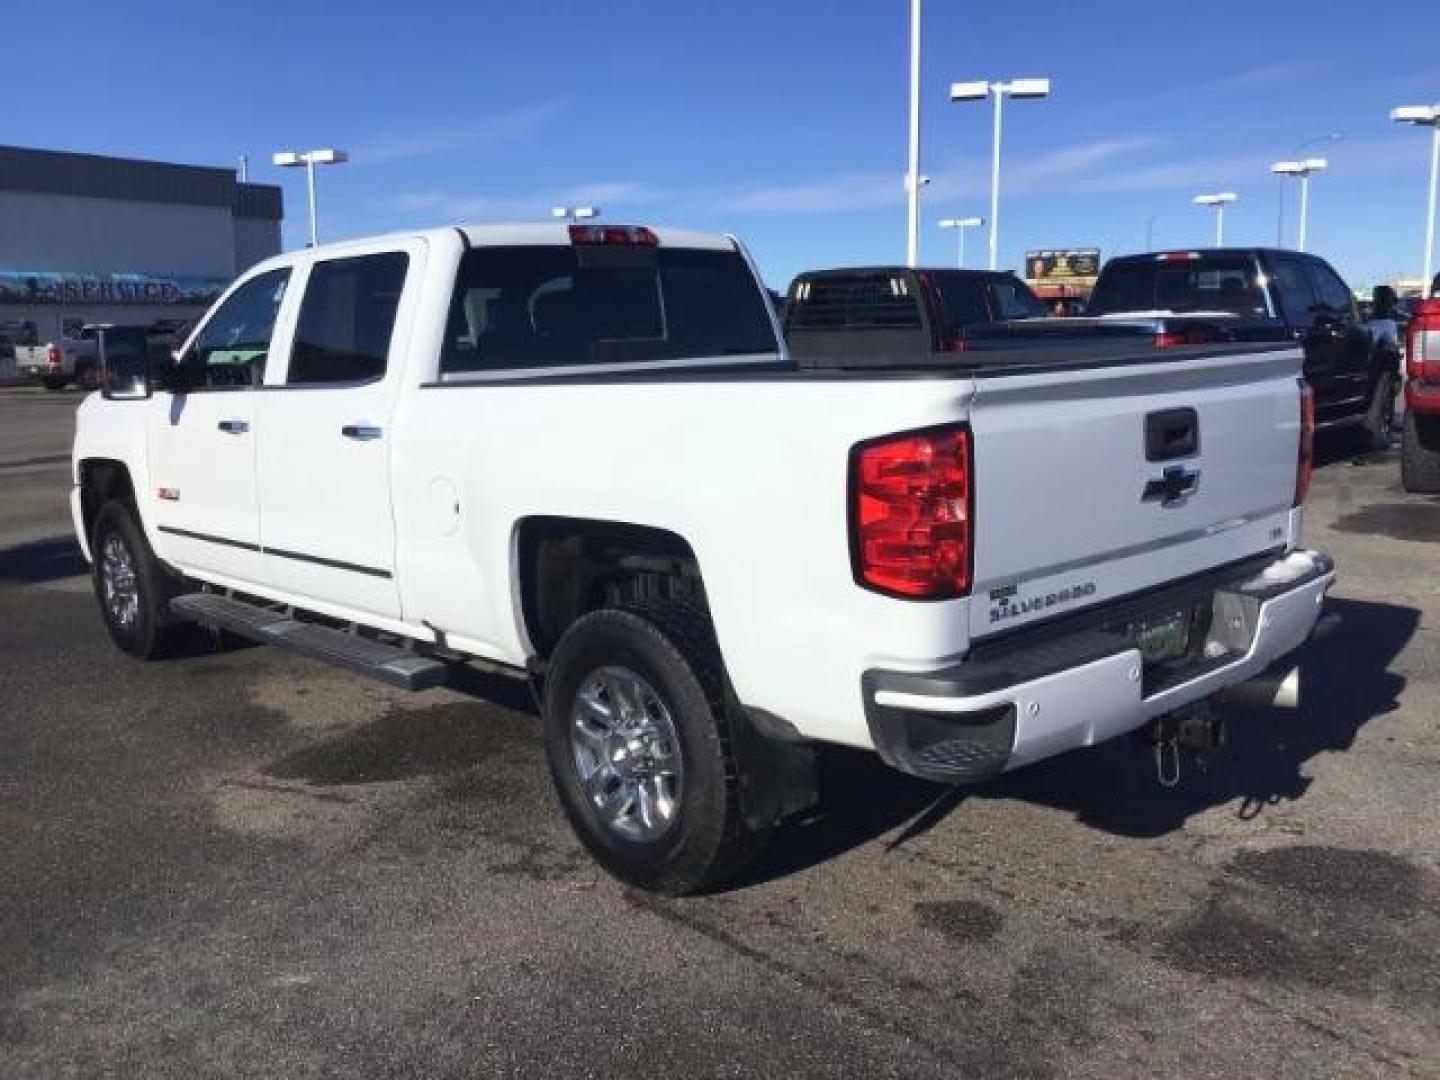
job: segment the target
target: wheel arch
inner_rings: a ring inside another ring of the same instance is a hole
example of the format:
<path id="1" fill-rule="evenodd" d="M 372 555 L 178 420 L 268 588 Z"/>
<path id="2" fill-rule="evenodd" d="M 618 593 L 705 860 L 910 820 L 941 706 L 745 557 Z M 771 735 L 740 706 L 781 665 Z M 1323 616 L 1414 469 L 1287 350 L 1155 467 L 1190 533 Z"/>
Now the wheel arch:
<path id="1" fill-rule="evenodd" d="M 605 604 L 648 599 L 686 598 L 697 602 L 709 612 L 699 561 L 692 545 L 681 534 L 665 529 L 623 521 L 562 516 L 536 515 L 520 519 L 514 528 L 512 558 L 513 592 L 521 630 L 533 656 L 542 661 L 550 655 L 564 630 L 583 614 Z"/>
<path id="2" fill-rule="evenodd" d="M 101 508 L 105 503 L 114 499 L 123 499 L 136 506 L 134 483 L 129 468 L 125 462 L 112 458 L 94 457 L 82 459 L 78 464 L 77 473 L 81 494 L 81 515 L 86 538 L 93 535 L 94 527 Z"/>

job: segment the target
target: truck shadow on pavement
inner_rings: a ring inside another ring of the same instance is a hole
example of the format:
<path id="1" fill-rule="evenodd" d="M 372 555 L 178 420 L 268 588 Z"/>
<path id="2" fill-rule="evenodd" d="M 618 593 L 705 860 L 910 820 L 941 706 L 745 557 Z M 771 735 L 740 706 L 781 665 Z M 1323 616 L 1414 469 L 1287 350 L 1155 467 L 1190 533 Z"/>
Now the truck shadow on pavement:
<path id="1" fill-rule="evenodd" d="M 0 550 L 0 583 L 40 584 L 89 574 L 89 569 L 73 536 L 62 535 L 24 543 Z"/>
<path id="2" fill-rule="evenodd" d="M 1195 814 L 1238 800 L 1235 812 L 1242 820 L 1256 817 L 1268 807 L 1304 798 L 1312 782 L 1302 768 L 1318 754 L 1349 749 L 1363 725 L 1394 710 L 1406 681 L 1389 667 L 1417 630 L 1421 614 L 1413 608 L 1335 598 L 1326 607 L 1342 619 L 1332 633 L 1295 654 L 1303 672 L 1301 709 L 1227 709 L 1229 741 L 1201 770 L 1188 761 L 1179 786 L 1166 790 L 1157 784 L 1153 751 L 1135 739 L 1122 737 L 1019 770 L 982 786 L 948 788 L 907 777 L 883 765 L 873 754 L 828 748 L 820 752 L 821 802 L 810 815 L 780 828 L 766 854 L 742 885 L 792 874 L 836 857 L 905 825 L 887 844 L 893 850 L 926 833 L 973 799 L 1019 799 L 1069 811 L 1080 823 L 1120 837 L 1153 838 L 1178 830 Z"/>

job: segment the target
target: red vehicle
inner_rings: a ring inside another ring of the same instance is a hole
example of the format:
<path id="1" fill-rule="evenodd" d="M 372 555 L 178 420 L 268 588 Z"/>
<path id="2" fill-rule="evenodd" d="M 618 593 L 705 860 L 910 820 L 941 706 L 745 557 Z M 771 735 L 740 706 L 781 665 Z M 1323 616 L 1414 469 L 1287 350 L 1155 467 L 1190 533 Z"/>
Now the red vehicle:
<path id="1" fill-rule="evenodd" d="M 1440 495 L 1440 296 L 1418 303 L 1408 326 L 1405 399 L 1406 409 L 1401 458 L 1403 487 L 1410 492 Z"/>

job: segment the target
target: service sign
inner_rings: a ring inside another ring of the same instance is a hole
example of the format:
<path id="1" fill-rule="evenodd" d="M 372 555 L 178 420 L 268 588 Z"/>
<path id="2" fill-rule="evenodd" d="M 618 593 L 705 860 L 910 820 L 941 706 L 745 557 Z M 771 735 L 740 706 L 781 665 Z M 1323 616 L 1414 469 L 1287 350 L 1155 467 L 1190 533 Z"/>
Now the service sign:
<path id="1" fill-rule="evenodd" d="M 1027 252 L 1025 278 L 1032 286 L 1051 285 L 1062 285 L 1086 288 L 1093 287 L 1099 272 L 1100 262 L 1100 250 L 1096 248 L 1081 249 L 1056 249 L 1034 250 Z"/>
<path id="2" fill-rule="evenodd" d="M 227 278 L 123 272 L 85 273 L 35 271 L 0 271 L 0 303 L 18 304 L 169 305 L 205 305 L 213 301 L 230 282 Z"/>

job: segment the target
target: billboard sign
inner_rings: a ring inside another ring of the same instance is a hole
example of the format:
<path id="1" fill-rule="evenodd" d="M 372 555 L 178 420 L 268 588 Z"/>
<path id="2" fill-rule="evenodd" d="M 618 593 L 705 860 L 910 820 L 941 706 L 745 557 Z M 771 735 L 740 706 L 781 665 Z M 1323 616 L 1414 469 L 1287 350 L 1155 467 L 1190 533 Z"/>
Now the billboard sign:
<path id="1" fill-rule="evenodd" d="M 81 273 L 38 271 L 0 271 L 0 304 L 95 305 L 205 305 L 211 303 L 230 282 L 230 278 L 126 272 Z"/>
<path id="2" fill-rule="evenodd" d="M 1032 286 L 1068 286 L 1087 289 L 1093 287 L 1099 272 L 1100 262 L 1100 250 L 1096 248 L 1080 249 L 1047 249 L 1027 251 L 1025 261 L 1025 280 Z"/>

